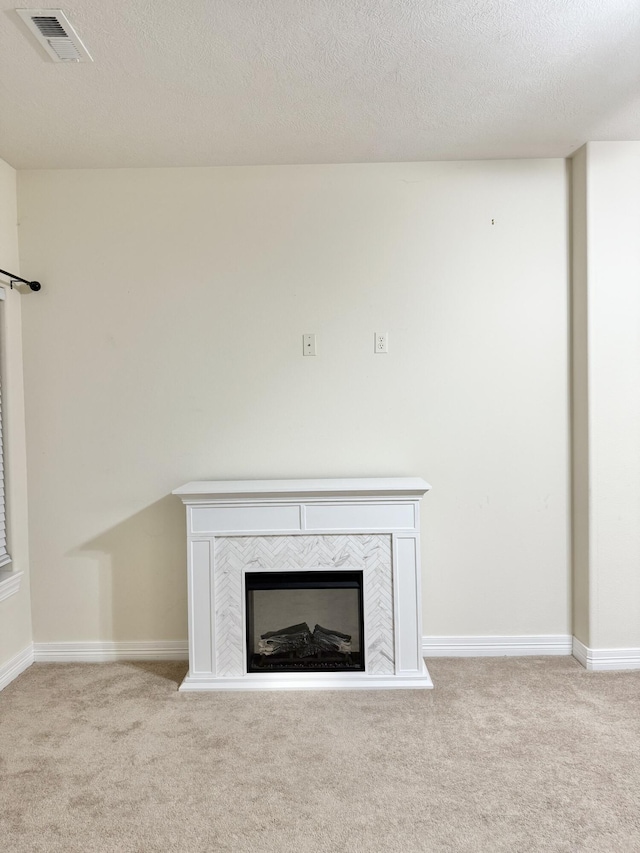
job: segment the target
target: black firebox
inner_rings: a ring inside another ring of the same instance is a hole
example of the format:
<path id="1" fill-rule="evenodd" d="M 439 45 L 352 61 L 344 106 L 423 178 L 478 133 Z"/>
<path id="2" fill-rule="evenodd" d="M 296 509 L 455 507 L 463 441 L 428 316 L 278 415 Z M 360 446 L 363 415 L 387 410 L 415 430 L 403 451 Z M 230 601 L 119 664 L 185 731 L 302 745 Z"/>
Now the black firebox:
<path id="1" fill-rule="evenodd" d="M 284 571 L 280 572 L 249 572 L 245 574 L 246 594 L 247 669 L 249 673 L 363 671 L 365 667 L 363 605 L 363 571 Z"/>

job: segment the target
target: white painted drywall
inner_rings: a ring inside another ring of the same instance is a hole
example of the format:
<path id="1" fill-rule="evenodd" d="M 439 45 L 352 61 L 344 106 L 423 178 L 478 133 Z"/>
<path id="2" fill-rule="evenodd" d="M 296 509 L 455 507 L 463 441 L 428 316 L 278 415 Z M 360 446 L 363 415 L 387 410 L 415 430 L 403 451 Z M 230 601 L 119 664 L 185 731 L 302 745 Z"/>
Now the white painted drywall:
<path id="1" fill-rule="evenodd" d="M 5 300 L 0 303 L 0 356 L 2 375 L 2 397 L 8 545 L 13 561 L 5 570 L 23 571 L 19 592 L 0 602 L 0 667 L 31 644 L 31 613 L 29 583 L 29 565 L 26 487 L 27 483 L 25 439 L 21 325 L 21 299 L 26 298 L 4 286 Z M 0 268 L 19 273 L 18 256 L 16 185 L 16 173 L 8 164 L 0 160 Z"/>
<path id="2" fill-rule="evenodd" d="M 589 405 L 588 382 L 589 359 L 588 354 L 588 249 L 587 216 L 587 148 L 583 145 L 575 154 L 571 162 L 572 210 L 572 284 L 571 314 L 572 416 L 572 492 L 573 626 L 573 635 L 586 646 L 590 646 L 589 627 L 589 606 L 590 598 L 589 575 Z"/>
<path id="3" fill-rule="evenodd" d="M 575 528 L 576 555 L 580 557 L 579 575 L 583 576 L 588 565 L 588 608 L 577 599 L 577 619 L 588 619 L 588 645 L 594 649 L 640 648 L 640 155 L 640 142 L 610 143 L 588 143 L 574 162 L 574 187 L 583 184 L 581 196 L 574 195 L 574 219 L 583 218 L 587 249 L 576 280 L 588 318 L 586 340 L 576 339 L 584 355 L 576 359 L 574 338 L 574 363 L 582 373 L 587 362 L 587 381 L 574 394 L 574 437 L 582 434 L 581 448 L 588 447 L 589 479 L 584 478 L 584 466 L 575 468 L 574 485 L 583 481 L 578 493 L 587 489 L 588 501 L 583 498 L 580 503 L 588 508 L 588 525 L 582 524 Z"/>
<path id="4" fill-rule="evenodd" d="M 563 160 L 104 171 L 39 171 L 19 173 L 21 263 L 44 282 L 43 292 L 23 305 L 35 639 L 39 641 L 180 639 L 186 636 L 184 507 L 168 492 L 190 479 L 423 475 L 434 486 L 423 502 L 424 632 L 430 635 L 569 634 L 567 307 L 567 182 Z M 302 357 L 302 336 L 306 331 L 318 334 L 318 357 Z M 389 331 L 389 354 L 373 354 L 375 331 Z"/>

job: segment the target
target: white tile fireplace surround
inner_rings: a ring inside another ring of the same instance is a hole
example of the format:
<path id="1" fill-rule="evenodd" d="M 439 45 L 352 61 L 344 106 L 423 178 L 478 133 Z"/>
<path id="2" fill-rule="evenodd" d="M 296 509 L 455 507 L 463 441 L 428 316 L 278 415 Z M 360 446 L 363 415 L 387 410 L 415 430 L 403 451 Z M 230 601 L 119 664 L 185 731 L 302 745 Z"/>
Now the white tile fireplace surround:
<path id="1" fill-rule="evenodd" d="M 173 491 L 186 505 L 188 552 L 189 671 L 179 690 L 260 689 L 332 689 L 429 688 L 433 686 L 421 654 L 421 587 L 419 533 L 419 502 L 431 486 L 420 478 L 233 481 L 191 482 Z M 314 587 L 330 575 L 338 586 L 358 585 L 362 649 L 358 651 L 358 670 L 340 671 L 303 671 L 255 671 L 249 649 L 247 574 L 253 583 L 272 578 L 301 579 Z"/>

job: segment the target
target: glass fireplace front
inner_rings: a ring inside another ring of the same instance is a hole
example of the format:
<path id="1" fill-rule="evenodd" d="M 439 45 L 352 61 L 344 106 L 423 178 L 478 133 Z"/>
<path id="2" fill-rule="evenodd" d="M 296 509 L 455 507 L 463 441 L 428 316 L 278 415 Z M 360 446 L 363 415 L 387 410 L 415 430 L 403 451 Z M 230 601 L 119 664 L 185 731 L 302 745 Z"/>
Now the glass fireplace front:
<path id="1" fill-rule="evenodd" d="M 285 672 L 361 671 L 365 670 L 363 628 L 363 571 L 302 571 L 298 572 L 249 572 L 245 574 L 246 593 L 247 669 L 250 673 Z"/>

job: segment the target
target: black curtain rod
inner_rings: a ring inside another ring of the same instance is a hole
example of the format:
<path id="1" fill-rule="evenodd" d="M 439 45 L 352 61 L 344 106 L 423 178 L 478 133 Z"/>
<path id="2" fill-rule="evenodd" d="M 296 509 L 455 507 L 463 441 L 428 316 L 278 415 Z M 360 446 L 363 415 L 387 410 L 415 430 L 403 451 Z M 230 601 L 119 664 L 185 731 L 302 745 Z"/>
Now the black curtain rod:
<path id="1" fill-rule="evenodd" d="M 11 273 L 5 270 L 0 269 L 0 273 L 8 277 L 9 276 L 11 289 L 13 289 L 14 282 L 18 282 L 23 283 L 29 286 L 31 290 L 36 292 L 40 290 L 42 286 L 40 282 L 36 281 L 29 281 L 21 277 Z"/>

